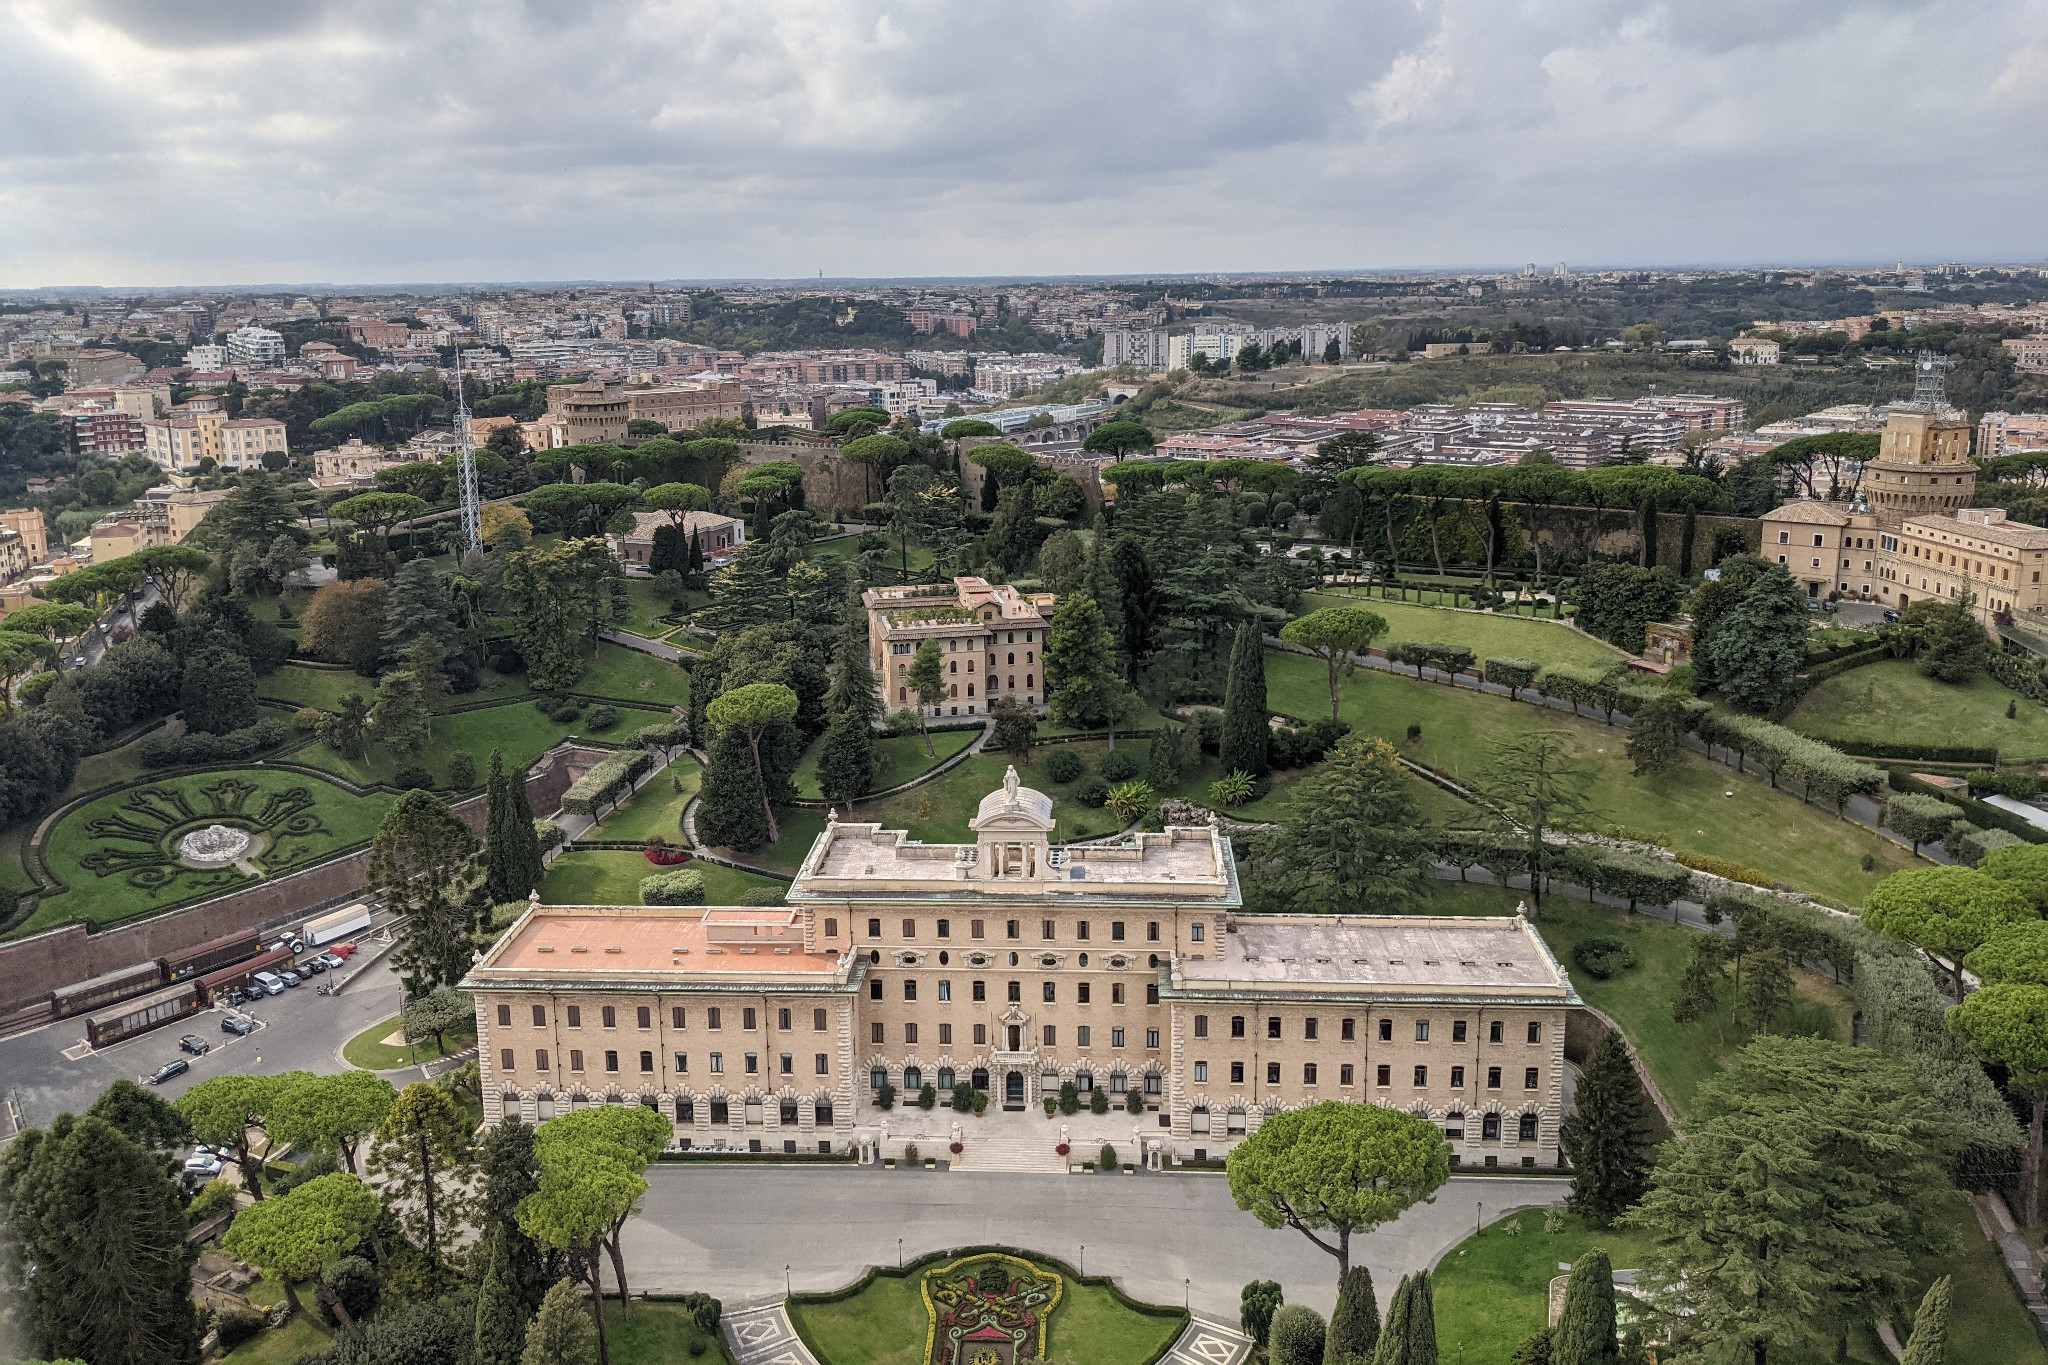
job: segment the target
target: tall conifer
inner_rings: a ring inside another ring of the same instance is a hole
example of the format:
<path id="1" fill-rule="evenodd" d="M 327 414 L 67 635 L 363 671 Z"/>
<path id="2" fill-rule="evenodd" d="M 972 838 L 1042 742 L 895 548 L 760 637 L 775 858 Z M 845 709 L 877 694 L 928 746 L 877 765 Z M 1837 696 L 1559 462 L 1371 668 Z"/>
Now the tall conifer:
<path id="1" fill-rule="evenodd" d="M 1617 1365 L 1619 1349 L 1616 1332 L 1616 1309 L 1610 1257 L 1604 1250 L 1596 1249 L 1583 1253 L 1573 1265 L 1566 1289 L 1565 1300 L 1552 1343 L 1552 1365 Z"/>
<path id="2" fill-rule="evenodd" d="M 1362 1265 L 1353 1265 L 1346 1273 L 1340 1285 L 1338 1300 L 1329 1323 L 1325 1365 L 1369 1365 L 1380 1335 L 1380 1321 L 1370 1270 Z"/>
<path id="3" fill-rule="evenodd" d="M 524 773 L 506 774 L 501 751 L 493 749 L 487 786 L 486 833 L 485 840 L 486 886 L 494 905 L 521 900 L 539 883 L 542 872 L 540 847 L 524 792 Z"/>
<path id="4" fill-rule="evenodd" d="M 1647 1189 L 1654 1158 L 1655 1116 L 1618 1031 L 1610 1031 L 1596 1046 L 1582 1074 L 1576 1094 L 1576 1111 L 1562 1125 L 1561 1143 L 1574 1168 L 1571 1206 L 1596 1226 L 1606 1226 L 1637 1202 Z"/>
<path id="5" fill-rule="evenodd" d="M 1237 630 L 1229 666 L 1219 755 L 1224 772 L 1243 771 L 1261 782 L 1271 774 L 1268 755 L 1269 717 L 1261 636 L 1257 622 L 1246 621 Z"/>

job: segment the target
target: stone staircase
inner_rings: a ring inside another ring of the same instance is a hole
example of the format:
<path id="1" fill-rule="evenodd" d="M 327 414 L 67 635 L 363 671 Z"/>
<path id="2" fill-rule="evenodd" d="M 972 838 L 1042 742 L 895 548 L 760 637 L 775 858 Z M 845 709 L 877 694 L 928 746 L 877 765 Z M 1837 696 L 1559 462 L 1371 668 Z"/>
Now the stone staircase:
<path id="1" fill-rule="evenodd" d="M 1043 1129 L 1006 1132 L 996 1129 L 977 1130 L 970 1126 L 962 1133 L 963 1153 L 952 1159 L 954 1171 L 981 1172 L 995 1171 L 1052 1174 L 1066 1174 L 1067 1160 L 1056 1154 L 1057 1129 L 1048 1124 Z"/>

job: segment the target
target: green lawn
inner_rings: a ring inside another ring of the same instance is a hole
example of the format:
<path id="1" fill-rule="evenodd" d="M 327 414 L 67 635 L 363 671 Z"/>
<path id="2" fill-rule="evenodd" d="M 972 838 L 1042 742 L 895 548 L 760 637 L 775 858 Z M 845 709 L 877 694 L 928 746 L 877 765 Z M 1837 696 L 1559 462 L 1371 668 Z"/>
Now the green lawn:
<path id="1" fill-rule="evenodd" d="M 693 757 L 685 756 L 676 760 L 623 805 L 609 815 L 585 837 L 597 840 L 643 840 L 656 835 L 679 843 L 685 842 L 681 826 L 683 810 L 701 786 L 702 769 Z"/>
<path id="2" fill-rule="evenodd" d="M 184 867 L 168 851 L 191 829 L 216 821 L 281 832 L 310 815 L 316 823 L 298 833 L 272 832 L 255 863 L 272 875 L 321 859 L 339 848 L 369 840 L 394 798 L 384 793 L 360 798 L 308 774 L 254 766 L 227 771 L 194 774 L 124 789 L 99 798 L 69 813 L 51 831 L 43 854 L 53 874 L 70 889 L 44 898 L 24 933 L 72 920 L 97 921 L 116 919 L 207 892 L 225 891 L 249 880 L 233 868 L 205 872 Z M 98 853 L 121 855 L 119 865 L 104 869 L 84 867 L 84 860 Z M 304 810 L 276 805 L 298 790 L 312 799 Z M 89 829 L 94 821 L 116 822 L 96 834 Z M 246 783 L 255 790 L 240 794 L 233 785 Z"/>
<path id="3" fill-rule="evenodd" d="M 827 823 L 827 811 L 821 808 L 777 806 L 775 814 L 780 837 L 778 841 L 748 853 L 720 849 L 721 854 L 753 865 L 794 874 L 808 855 Z"/>
<path id="4" fill-rule="evenodd" d="M 632 612 L 619 628 L 631 634 L 650 638 L 657 637 L 674 628 L 673 623 L 663 620 L 671 611 L 669 604 L 657 595 L 652 578 L 627 577 L 626 581 Z"/>
<path id="5" fill-rule="evenodd" d="M 1787 726 L 1824 740 L 1996 748 L 2004 762 L 2048 757 L 2048 708 L 2018 696 L 1981 672 L 1962 685 L 1947 685 L 1923 676 L 1911 660 L 1884 660 L 1831 677 L 1809 691 L 1786 721 Z M 2007 706 L 2014 706 L 2015 718 L 2007 719 Z"/>
<path id="6" fill-rule="evenodd" d="M 477 1043 L 474 1030 L 448 1033 L 441 1038 L 446 1050 L 438 1049 L 432 1036 L 406 1047 L 387 1045 L 383 1040 L 400 1030 L 400 1017 L 395 1015 L 361 1032 L 343 1046 L 343 1057 L 353 1066 L 374 1071 L 392 1070 L 433 1060 L 444 1055 L 456 1054 Z"/>
<path id="7" fill-rule="evenodd" d="M 1617 1022 L 1642 1055 L 1665 1096 L 1683 1119 L 1701 1082 L 1721 1069 L 1753 1035 L 1732 1019 L 1733 984 L 1723 985 L 1720 1010 L 1692 1024 L 1676 1024 L 1670 1009 L 1699 932 L 1656 917 L 1554 895 L 1545 897 L 1536 923 L 1547 944 L 1571 975 L 1582 998 Z M 1775 1031 L 1785 1035 L 1811 1035 L 1849 1042 L 1854 1002 L 1848 990 L 1805 970 L 1794 970 L 1795 999 Z M 1571 967 L 1571 945 L 1590 937 L 1616 938 L 1632 946 L 1638 965 L 1604 981 Z"/>
<path id="8" fill-rule="evenodd" d="M 595 659 L 590 661 L 581 680 L 570 690 L 589 695 L 615 698 L 664 706 L 687 706 L 689 699 L 689 678 L 676 663 L 639 651 L 608 643 L 601 646 Z M 659 718 L 649 715 L 642 723 L 653 723 Z"/>
<path id="9" fill-rule="evenodd" d="M 338 710 L 342 697 L 351 692 L 359 694 L 367 701 L 374 701 L 377 679 L 362 677 L 347 669 L 323 667 L 317 668 L 297 663 L 287 663 L 259 681 L 259 695 L 299 706 L 311 706 L 330 711 Z M 505 676 L 486 670 L 480 674 L 479 687 L 470 693 L 452 695 L 444 700 L 444 706 L 470 705 L 480 701 L 523 699 L 531 694 L 523 676 Z"/>
<path id="10" fill-rule="evenodd" d="M 938 732 L 929 737 L 936 756 L 927 756 L 925 737 L 918 735 L 879 739 L 876 746 L 882 762 L 872 790 L 885 791 L 909 781 L 966 748 L 981 732 L 968 730 Z M 815 800 L 824 797 L 817 778 L 818 755 L 823 742 L 822 735 L 806 752 L 795 774 L 795 783 L 800 798 Z"/>
<path id="11" fill-rule="evenodd" d="M 1589 794 L 1605 825 L 1666 838 L 1672 846 L 1752 866 L 1787 884 L 1855 906 L 1881 878 L 1914 862 L 1905 850 L 1855 822 L 1835 819 L 1834 815 L 1687 750 L 1665 773 L 1635 778 L 1623 750 L 1626 729 L 1448 685 L 1360 670 L 1341 687 L 1342 714 L 1357 730 L 1390 739 L 1411 759 L 1460 779 L 1483 779 L 1492 745 L 1540 726 L 1564 736 L 1570 756 L 1594 775 Z M 1317 660 L 1271 651 L 1267 657 L 1269 704 L 1276 710 L 1300 715 L 1327 709 L 1326 674 Z M 1421 724 L 1423 735 L 1412 743 L 1405 738 L 1409 724 Z M 1874 862 L 1870 872 L 1859 866 L 1865 854 Z"/>
<path id="12" fill-rule="evenodd" d="M 604 1312 L 610 1359 L 614 1365 L 672 1365 L 676 1362 L 697 1361 L 707 1365 L 731 1365 L 719 1334 L 702 1334 L 679 1303 L 636 1301 L 629 1315 L 621 1311 L 615 1298 L 606 1301 Z"/>
<path id="13" fill-rule="evenodd" d="M 1967 1196 L 1954 1191 L 1947 1196 L 1942 1218 L 1953 1240 L 1954 1252 L 1916 1267 L 1915 1302 L 1940 1275 L 1952 1275 L 1952 1316 L 1946 1356 L 1949 1365 L 1973 1365 L 1977 1362 L 1996 1361 L 2003 1365 L 2048 1365 L 2048 1349 L 2044 1349 L 2025 1308 L 2014 1291 L 1997 1248 L 1984 1237 Z M 1872 1342 L 1872 1359 L 1889 1365 L 1889 1358 Z M 1897 1325 L 1910 1330 L 1910 1312 Z"/>
<path id="14" fill-rule="evenodd" d="M 921 1296 L 921 1276 L 915 1267 L 910 1275 L 879 1274 L 862 1292 L 835 1303 L 805 1303 L 800 1297 L 788 1301 L 789 1314 L 816 1347 L 823 1365 L 920 1365 L 925 1359 L 927 1316 Z M 1044 1359 L 1052 1365 L 1130 1365 L 1151 1359 L 1179 1334 L 1186 1322 L 1177 1311 L 1171 1317 L 1143 1315 L 1119 1304 L 1107 1288 L 1066 1278 L 1061 1299 L 1052 1316 Z M 926 1269 L 947 1263 L 936 1259 Z"/>
<path id="15" fill-rule="evenodd" d="M 859 804 L 856 813 L 858 820 L 909 830 L 912 836 L 928 842 L 970 843 L 973 837 L 967 823 L 983 797 L 1001 787 L 1006 768 L 1014 762 L 1009 754 L 984 750 L 932 781 L 878 802 Z M 1053 784 L 1043 767 L 1054 746 L 1039 746 L 1032 751 L 1030 763 L 1018 765 L 1021 783 L 1044 791 L 1054 799 L 1055 842 L 1107 834 L 1119 825 L 1105 809 L 1088 809 L 1072 798 L 1075 784 Z M 1088 772 L 1094 772 L 1108 751 L 1107 742 L 1077 742 L 1057 746 L 1081 758 Z M 1149 740 L 1121 740 L 1117 751 L 1128 752 L 1142 766 L 1149 752 Z"/>
<path id="16" fill-rule="evenodd" d="M 292 1365 L 304 1355 L 325 1351 L 333 1342 L 332 1336 L 319 1326 L 310 1306 L 310 1289 L 301 1291 L 301 1300 L 309 1305 L 307 1313 L 295 1317 L 279 1328 L 264 1331 L 221 1359 L 224 1365 Z"/>
<path id="17" fill-rule="evenodd" d="M 1356 605 L 1370 609 L 1388 620 L 1389 631 L 1377 644 L 1382 647 L 1394 641 L 1434 642 L 1470 646 L 1480 660 L 1493 656 L 1523 657 L 1546 663 L 1605 665 L 1626 657 L 1622 651 L 1576 631 L 1565 624 L 1521 617 L 1452 610 L 1330 592 L 1305 595 L 1304 610 L 1318 607 Z"/>
<path id="18" fill-rule="evenodd" d="M 363 784 L 390 783 L 398 769 L 423 764 L 445 788 L 450 762 L 457 752 L 470 754 L 480 775 L 488 774 L 491 750 L 501 750 L 507 771 L 520 771 L 569 735 L 588 733 L 579 720 L 561 724 L 541 714 L 531 702 L 515 703 L 434 717 L 429 742 L 424 748 L 396 755 L 373 743 L 360 758 L 350 759 L 319 742 L 296 750 L 290 760 L 318 767 Z M 607 735 L 622 738 L 629 732 L 632 716 L 627 714 Z"/>
<path id="19" fill-rule="evenodd" d="M 843 537 L 824 543 L 813 543 L 807 551 L 812 559 L 834 558 L 851 559 L 858 557 L 858 537 Z M 929 549 L 912 541 L 907 560 L 911 579 L 925 577 L 933 562 L 933 555 Z M 887 549 L 881 560 L 891 581 L 897 578 L 904 563 L 901 538 L 890 534 L 887 538 Z"/>
<path id="20" fill-rule="evenodd" d="M 553 905 L 640 905 L 639 885 L 643 878 L 664 870 L 647 861 L 641 853 L 625 851 L 579 850 L 564 854 L 551 865 L 539 888 L 543 903 Z M 685 865 L 704 876 L 708 904 L 737 905 L 745 891 L 762 887 L 782 891 L 787 884 L 703 861 Z"/>
<path id="21" fill-rule="evenodd" d="M 1613 1229 L 1595 1230 L 1575 1215 L 1565 1214 L 1563 1230 L 1546 1234 L 1542 1212 L 1526 1211 L 1490 1225 L 1446 1255 L 1432 1275 L 1439 1358 L 1448 1364 L 1461 1358 L 1477 1365 L 1508 1362 L 1516 1347 L 1547 1324 L 1547 1289 L 1561 1262 L 1574 1262 L 1587 1251 L 1605 1247 L 1616 1270 L 1638 1267 L 1651 1242 L 1644 1234 Z M 1502 1201 L 1518 1197 L 1510 1184 L 1500 1190 Z M 1376 1286 L 1385 1297 L 1392 1286 Z M 1511 1236 L 1509 1226 L 1520 1228 Z"/>

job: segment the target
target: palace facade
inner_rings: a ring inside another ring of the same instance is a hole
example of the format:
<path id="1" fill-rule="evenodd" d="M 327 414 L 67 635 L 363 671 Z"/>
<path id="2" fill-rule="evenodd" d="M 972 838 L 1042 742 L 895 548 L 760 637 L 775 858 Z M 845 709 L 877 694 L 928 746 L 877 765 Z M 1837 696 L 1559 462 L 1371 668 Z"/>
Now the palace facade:
<path id="1" fill-rule="evenodd" d="M 1013 768 L 970 821 L 974 843 L 930 845 L 872 824 L 832 821 L 804 861 L 783 908 L 531 907 L 463 982 L 475 995 L 487 1122 L 516 1111 L 532 1123 L 589 1103 L 642 1103 L 671 1117 L 679 1146 L 795 1152 L 844 1151 L 884 1117 L 874 1102 L 886 1084 L 906 1103 L 924 1086 L 985 1089 L 994 1111 L 1031 1111 L 1066 1084 L 1107 1095 L 1182 1156 L 1219 1156 L 1271 1114 L 1333 1099 L 1422 1113 L 1443 1128 L 1458 1164 L 1557 1166 L 1567 1013 L 1581 1003 L 1558 962 L 1525 918 L 1246 915 L 1229 840 L 1213 826 L 1167 828 L 1112 843 L 1057 845 L 1050 797 L 1021 785 Z"/>

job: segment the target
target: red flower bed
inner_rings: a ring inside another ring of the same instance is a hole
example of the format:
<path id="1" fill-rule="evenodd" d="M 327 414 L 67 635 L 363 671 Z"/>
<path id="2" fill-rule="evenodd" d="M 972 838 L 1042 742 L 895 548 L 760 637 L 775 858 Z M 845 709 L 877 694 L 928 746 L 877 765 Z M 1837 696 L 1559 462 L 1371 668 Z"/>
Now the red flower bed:
<path id="1" fill-rule="evenodd" d="M 650 847 L 643 850 L 645 856 L 649 862 L 659 866 L 671 866 L 686 863 L 692 860 L 692 854 L 680 849 L 660 847 Z"/>

